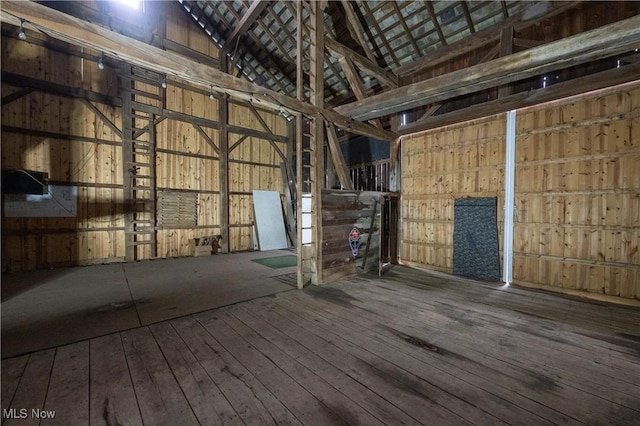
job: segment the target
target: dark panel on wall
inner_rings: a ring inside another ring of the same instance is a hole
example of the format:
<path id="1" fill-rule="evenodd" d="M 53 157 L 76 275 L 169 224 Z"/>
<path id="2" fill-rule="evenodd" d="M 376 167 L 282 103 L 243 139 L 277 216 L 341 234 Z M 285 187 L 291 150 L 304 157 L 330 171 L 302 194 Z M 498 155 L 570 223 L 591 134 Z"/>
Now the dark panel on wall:
<path id="1" fill-rule="evenodd" d="M 480 197 L 478 198 L 470 198 L 456 199 L 454 204 L 453 267 L 453 273 L 457 275 L 489 281 L 499 281 L 500 277 L 497 220 L 497 197 Z"/>

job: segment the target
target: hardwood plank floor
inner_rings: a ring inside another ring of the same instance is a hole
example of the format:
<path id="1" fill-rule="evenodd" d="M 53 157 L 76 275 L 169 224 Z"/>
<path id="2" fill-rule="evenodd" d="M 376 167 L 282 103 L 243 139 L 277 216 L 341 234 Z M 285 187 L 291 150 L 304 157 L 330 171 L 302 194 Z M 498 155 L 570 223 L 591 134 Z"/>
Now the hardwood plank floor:
<path id="1" fill-rule="evenodd" d="M 120 420 L 126 420 L 126 425 L 139 426 L 143 424 L 137 400 L 125 354 L 121 335 L 118 333 L 96 338 L 90 340 L 90 424 L 101 424 L 114 425 L 121 424 Z"/>
<path id="2" fill-rule="evenodd" d="M 367 275 L 345 279 L 329 286 L 288 291 L 139 328 L 2 361 L 2 424 L 68 424 L 249 425 L 278 424 L 333 425 L 349 424 L 510 425 L 640 425 L 640 309 L 479 282 L 396 266 L 382 278 Z M 31 409 L 56 411 L 56 417 L 42 422 L 32 416 Z M 28 410 L 28 418 L 18 419 L 22 409 Z"/>

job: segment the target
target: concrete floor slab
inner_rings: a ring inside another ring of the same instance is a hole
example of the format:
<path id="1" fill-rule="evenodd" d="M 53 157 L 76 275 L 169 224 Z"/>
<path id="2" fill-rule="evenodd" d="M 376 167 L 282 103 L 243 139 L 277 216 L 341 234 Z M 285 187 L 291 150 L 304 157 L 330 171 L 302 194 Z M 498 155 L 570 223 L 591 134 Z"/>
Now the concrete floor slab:
<path id="1" fill-rule="evenodd" d="M 283 255 L 281 250 L 271 252 L 255 252 L 144 262 L 124 264 L 125 272 L 142 324 L 146 325 L 165 320 L 280 292 L 292 288 L 267 277 L 295 272 L 295 268 L 272 269 L 250 261 L 251 259 Z"/>
<path id="2" fill-rule="evenodd" d="M 2 280 L 1 328 L 2 334 L 2 358 L 58 346 L 82 340 L 228 305 L 292 289 L 290 285 L 268 278 L 295 272 L 296 268 L 272 269 L 251 261 L 251 259 L 289 254 L 291 252 L 278 250 L 269 252 L 253 252 L 186 258 L 169 259 L 38 271 L 3 275 Z"/>
<path id="3" fill-rule="evenodd" d="M 2 357 L 23 353 L 64 344 L 139 326 L 140 324 L 123 271 L 122 264 L 110 264 L 87 267 L 69 268 L 5 275 L 2 280 L 1 328 L 2 336 Z"/>

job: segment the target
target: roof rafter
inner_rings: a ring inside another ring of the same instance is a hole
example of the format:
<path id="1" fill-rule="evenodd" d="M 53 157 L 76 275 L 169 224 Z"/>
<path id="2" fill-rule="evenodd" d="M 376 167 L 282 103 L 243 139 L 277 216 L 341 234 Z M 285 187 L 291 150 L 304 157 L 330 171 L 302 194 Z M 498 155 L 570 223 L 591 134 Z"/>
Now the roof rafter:
<path id="1" fill-rule="evenodd" d="M 402 17 L 402 13 L 396 1 L 391 2 L 394 11 L 400 19 L 399 20 L 405 32 L 406 36 L 413 47 L 417 55 L 421 55 L 421 51 L 412 34 L 406 22 Z"/>
<path id="2" fill-rule="evenodd" d="M 467 4 L 465 0 L 464 0 L 460 2 L 464 13 L 467 24 L 471 33 L 475 33 L 476 32 L 474 24 Z"/>
<path id="3" fill-rule="evenodd" d="M 228 53 L 235 43 L 236 39 L 246 32 L 256 21 L 262 13 L 272 2 L 271 0 L 254 0 L 249 8 L 226 41 L 223 48 Z"/>
<path id="4" fill-rule="evenodd" d="M 339 57 L 342 56 L 346 56 L 350 58 L 356 66 L 364 72 L 377 78 L 381 83 L 390 87 L 397 87 L 399 83 L 398 78 L 393 72 L 386 70 L 375 63 L 362 56 L 335 40 L 327 36 L 325 38 L 325 47 Z"/>
<path id="5" fill-rule="evenodd" d="M 180 0 L 185 9 L 198 24 L 198 28 L 200 28 L 206 36 L 214 41 L 213 32 L 215 31 L 218 35 L 220 37 L 219 31 L 215 29 L 213 25 L 209 20 L 204 12 L 204 10 L 196 1 Z M 234 67 L 241 72 L 243 68 L 239 66 L 241 59 L 241 55 L 235 54 L 233 58 L 229 61 L 230 70 Z M 273 80 L 283 92 L 285 88 L 280 81 L 276 79 L 274 74 L 267 68 L 264 69 L 271 74 Z M 272 57 L 268 57 L 266 61 L 273 61 L 270 63 L 275 63 Z M 255 55 L 255 52 L 249 51 L 254 55 Z M 276 65 L 274 68 L 278 68 Z"/>
<path id="6" fill-rule="evenodd" d="M 347 19 L 347 21 L 350 25 L 351 34 L 353 38 L 357 40 L 361 47 L 363 48 L 368 59 L 374 63 L 377 63 L 377 59 L 371 50 L 364 35 L 365 32 L 351 4 L 348 0 L 341 0 Z"/>
<path id="7" fill-rule="evenodd" d="M 432 53 L 400 67 L 395 70 L 397 76 L 407 76 L 428 68 L 431 68 L 448 61 L 458 56 L 475 50 L 482 46 L 499 40 L 502 28 L 513 26 L 516 32 L 544 19 L 547 19 L 579 5 L 583 1 L 565 2 L 544 2 L 535 4 L 510 17 L 501 23 L 490 26 L 458 41 L 436 50 Z"/>
<path id="8" fill-rule="evenodd" d="M 12 1 L 1 1 L 0 6 L 0 21 L 16 26 L 20 26 L 21 18 L 25 20 L 25 27 L 43 32 L 51 37 L 79 46 L 103 52 L 107 55 L 132 64 L 187 80 L 196 85 L 211 88 L 218 92 L 223 92 L 241 99 L 250 101 L 276 111 L 282 109 L 312 115 L 320 114 L 326 119 L 333 122 L 339 127 L 347 129 L 355 133 L 389 141 L 397 139 L 396 133 L 378 129 L 367 123 L 355 121 L 330 109 L 320 108 L 233 76 L 211 67 L 186 58 L 180 55 L 157 48 L 114 32 L 96 25 L 46 7 L 34 2 Z"/>
<path id="9" fill-rule="evenodd" d="M 262 53 L 262 65 L 266 73 L 270 75 L 270 79 L 279 87 L 282 92 L 287 93 L 287 89 L 281 80 L 277 78 L 278 72 L 292 84 L 294 83 L 291 76 L 285 69 L 287 64 L 282 64 L 280 58 L 275 56 L 263 46 L 257 43 L 254 45 L 243 45 L 245 52 L 230 52 L 225 47 L 237 49 L 236 43 L 230 43 L 227 41 L 223 48 L 224 53 L 232 53 L 233 57 L 233 63 L 238 66 L 242 62 L 241 55 L 248 51 L 254 58 L 258 58 Z M 220 20 L 230 27 L 232 26 L 227 20 L 226 16 L 224 16 L 214 7 L 211 9 L 218 15 Z M 239 21 L 243 19 L 239 14 L 230 8 L 234 17 Z M 259 73 L 255 67 L 251 67 L 257 76 Z M 257 39 L 254 33 L 249 33 L 252 38 Z M 234 40 L 239 41 L 238 36 Z M 274 85 L 269 85 L 272 89 Z M 208 18 L 206 22 L 210 22 Z M 277 72 L 272 71 L 273 68 Z M 265 10 L 263 8 L 261 12 Z"/>
<path id="10" fill-rule="evenodd" d="M 484 63 L 388 91 L 361 101 L 343 105 L 335 109 L 339 113 L 348 115 L 358 120 L 367 120 L 418 107 L 530 77 L 627 52 L 635 49 L 640 41 L 640 14 L 633 17 L 521 52 Z"/>
<path id="11" fill-rule="evenodd" d="M 440 40 L 443 46 L 445 46 L 448 44 L 441 27 L 438 21 L 437 16 L 433 7 L 433 4 L 428 0 L 425 4 L 429 15 Z"/>
<path id="12" fill-rule="evenodd" d="M 358 74 L 353 65 L 351 61 L 348 57 L 344 56 L 339 59 L 340 64 L 351 86 L 353 92 L 357 100 L 361 100 L 366 98 L 367 96 L 366 92 Z M 372 124 L 379 128 L 382 128 L 382 125 L 379 119 L 371 120 L 371 125 Z"/>
<path id="13" fill-rule="evenodd" d="M 396 54 L 384 34 L 381 28 L 377 19 L 372 18 L 373 14 L 367 2 L 363 2 L 362 5 L 366 14 L 370 19 L 376 31 L 378 36 L 386 48 L 388 53 L 391 57 L 392 61 L 397 65 L 399 65 L 399 61 Z M 376 37 L 372 37 L 371 40 L 373 45 Z M 378 45 L 376 50 L 380 51 L 380 47 Z"/>
<path id="14" fill-rule="evenodd" d="M 501 3 L 501 8 L 505 19 L 507 19 L 509 16 L 507 5 L 505 0 L 501 0 L 500 5 Z"/>

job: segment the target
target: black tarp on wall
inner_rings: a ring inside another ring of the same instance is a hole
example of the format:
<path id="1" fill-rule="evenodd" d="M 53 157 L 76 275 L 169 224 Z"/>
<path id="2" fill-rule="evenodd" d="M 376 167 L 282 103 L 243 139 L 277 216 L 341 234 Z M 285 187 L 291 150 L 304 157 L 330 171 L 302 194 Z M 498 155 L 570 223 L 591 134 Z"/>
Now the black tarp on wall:
<path id="1" fill-rule="evenodd" d="M 453 273 L 461 276 L 488 281 L 500 281 L 500 266 L 497 221 L 497 197 L 480 197 L 478 198 L 468 198 L 456 199 L 454 204 Z"/>

